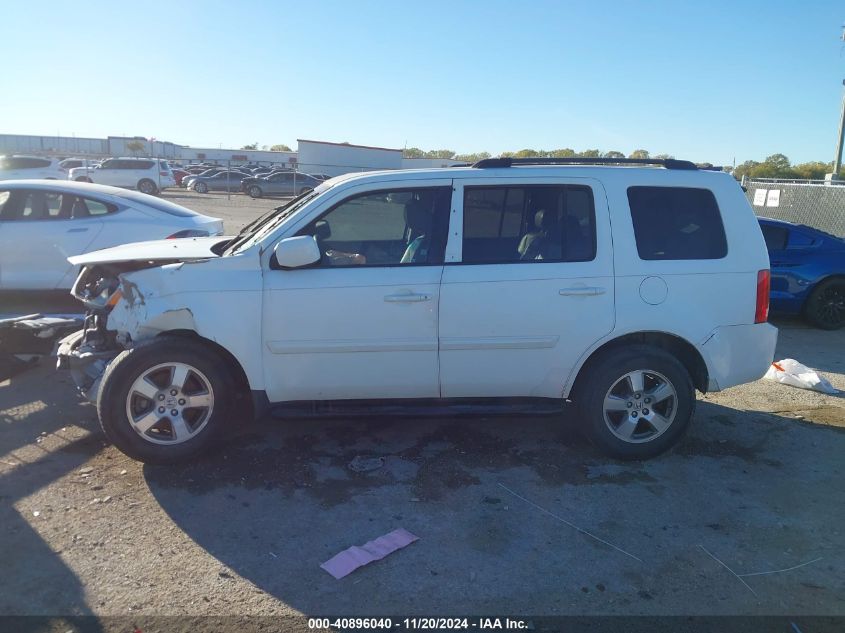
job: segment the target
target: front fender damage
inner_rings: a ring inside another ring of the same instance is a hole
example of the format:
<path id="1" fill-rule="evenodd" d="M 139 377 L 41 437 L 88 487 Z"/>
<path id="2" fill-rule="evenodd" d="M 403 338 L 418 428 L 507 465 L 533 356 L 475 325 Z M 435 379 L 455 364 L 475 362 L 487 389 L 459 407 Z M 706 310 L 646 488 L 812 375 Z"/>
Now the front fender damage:
<path id="1" fill-rule="evenodd" d="M 80 275 L 80 282 L 86 274 L 96 277 L 99 272 L 98 285 L 103 286 L 103 277 L 111 272 L 114 276 L 111 286 L 121 294 L 113 305 L 96 305 L 89 301 L 84 328 L 62 340 L 59 345 L 57 366 L 61 369 L 69 369 L 78 389 L 86 399 L 95 403 L 103 373 L 110 362 L 122 351 L 165 331 L 182 330 L 197 331 L 196 323 L 191 309 L 180 303 L 178 294 L 161 295 L 167 285 L 165 278 L 175 274 L 183 265 L 180 263 L 128 272 L 85 270 Z M 80 298 L 74 287 L 74 294 Z"/>

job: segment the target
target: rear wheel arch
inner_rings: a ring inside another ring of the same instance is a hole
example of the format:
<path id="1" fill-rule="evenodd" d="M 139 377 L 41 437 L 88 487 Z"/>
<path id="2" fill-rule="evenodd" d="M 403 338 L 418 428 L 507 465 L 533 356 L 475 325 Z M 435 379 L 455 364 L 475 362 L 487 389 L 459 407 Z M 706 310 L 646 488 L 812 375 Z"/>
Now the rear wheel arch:
<path id="1" fill-rule="evenodd" d="M 832 326 L 819 323 L 819 318 L 812 313 L 813 307 L 812 303 L 816 298 L 819 291 L 831 285 L 840 285 L 845 284 L 845 275 L 839 274 L 830 274 L 816 281 L 808 291 L 801 307 L 801 315 L 814 326 L 825 329 L 838 329 L 841 325 Z"/>
<path id="2" fill-rule="evenodd" d="M 589 379 L 591 365 L 595 365 L 599 360 L 616 350 L 620 350 L 633 345 L 644 345 L 664 350 L 679 360 L 687 371 L 695 387 L 703 393 L 707 393 L 709 377 L 707 366 L 702 356 L 693 344 L 683 338 L 666 332 L 652 331 L 642 331 L 623 335 L 606 342 L 593 350 L 577 370 L 576 376 L 568 395 L 569 399 L 576 399 L 578 390 L 582 388 Z"/>

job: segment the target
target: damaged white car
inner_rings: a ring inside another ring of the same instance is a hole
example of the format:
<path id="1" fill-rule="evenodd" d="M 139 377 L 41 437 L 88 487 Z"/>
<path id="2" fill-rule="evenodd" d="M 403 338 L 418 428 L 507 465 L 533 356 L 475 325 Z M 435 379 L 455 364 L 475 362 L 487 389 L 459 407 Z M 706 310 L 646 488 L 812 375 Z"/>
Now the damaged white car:
<path id="1" fill-rule="evenodd" d="M 761 230 L 738 184 L 728 174 L 700 169 L 684 160 L 610 161 L 614 165 L 570 164 L 577 160 L 489 159 L 467 168 L 380 172 L 337 177 L 256 220 L 235 236 L 138 243 L 70 258 L 84 267 L 71 292 L 89 307 L 84 329 L 61 342 L 58 364 L 71 370 L 80 389 L 95 402 L 106 437 L 129 456 L 148 462 L 170 462 L 192 458 L 263 407 L 331 401 L 333 410 L 342 405 L 472 406 L 483 412 L 506 404 L 509 411 L 577 405 L 577 421 L 595 443 L 614 457 L 648 458 L 673 446 L 691 424 L 697 391 L 717 390 L 762 377 L 772 361 L 777 329 L 767 324 L 769 263 Z"/>

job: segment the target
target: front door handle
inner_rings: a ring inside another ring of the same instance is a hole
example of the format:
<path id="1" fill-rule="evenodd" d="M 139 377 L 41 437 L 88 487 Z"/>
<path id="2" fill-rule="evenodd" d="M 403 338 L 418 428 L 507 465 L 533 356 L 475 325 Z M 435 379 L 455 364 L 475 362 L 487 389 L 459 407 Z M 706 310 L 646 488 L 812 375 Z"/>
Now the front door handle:
<path id="1" fill-rule="evenodd" d="M 603 287 L 593 287 L 580 286 L 576 287 L 572 287 L 560 289 L 559 294 L 563 296 L 597 296 L 605 293 L 606 289 Z"/>
<path id="2" fill-rule="evenodd" d="M 402 303 L 419 302 L 427 301 L 431 299 L 431 295 L 414 293 L 404 293 L 400 294 L 387 295 L 383 298 L 385 302 L 398 302 Z"/>

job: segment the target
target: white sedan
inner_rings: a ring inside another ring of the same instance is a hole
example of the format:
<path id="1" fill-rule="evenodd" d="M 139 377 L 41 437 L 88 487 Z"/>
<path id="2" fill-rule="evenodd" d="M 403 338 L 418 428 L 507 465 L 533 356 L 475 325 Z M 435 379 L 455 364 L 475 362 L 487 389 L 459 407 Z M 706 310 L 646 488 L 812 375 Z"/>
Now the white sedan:
<path id="1" fill-rule="evenodd" d="M 79 271 L 67 261 L 68 257 L 132 242 L 163 239 L 223 235 L 223 220 L 202 215 L 184 207 L 153 196 L 103 185 L 64 181 L 38 180 L 11 180 L 0 182 L 0 290 L 35 290 L 70 289 Z"/>

